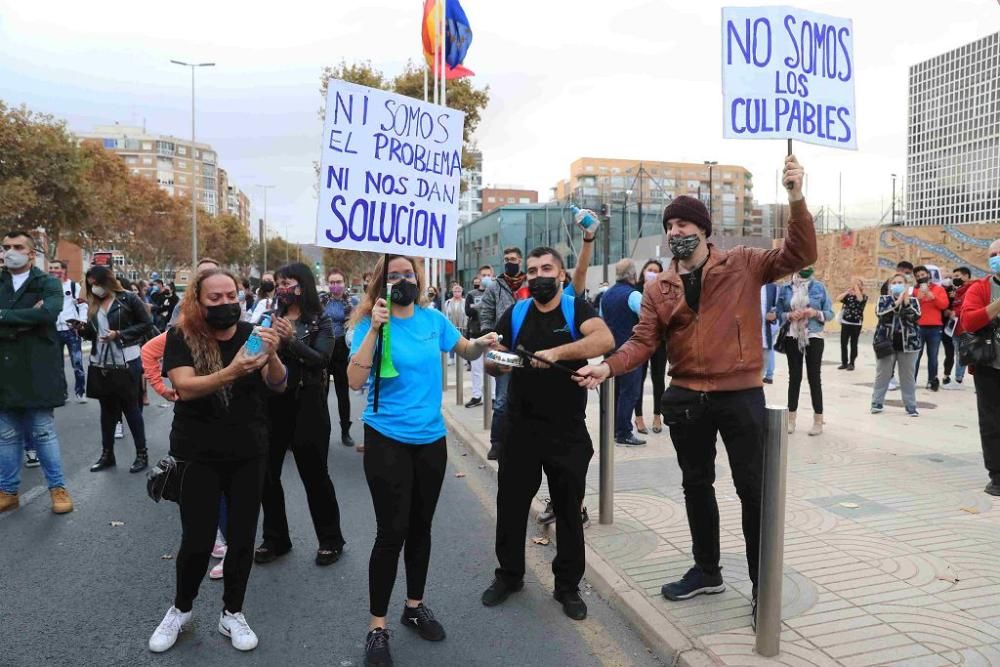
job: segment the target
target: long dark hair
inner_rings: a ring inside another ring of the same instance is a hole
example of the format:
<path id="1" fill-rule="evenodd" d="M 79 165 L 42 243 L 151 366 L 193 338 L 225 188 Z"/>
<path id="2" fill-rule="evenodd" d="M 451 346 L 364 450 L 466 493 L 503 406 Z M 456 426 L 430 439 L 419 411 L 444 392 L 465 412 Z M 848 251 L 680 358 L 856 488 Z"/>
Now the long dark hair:
<path id="1" fill-rule="evenodd" d="M 283 278 L 296 280 L 301 290 L 300 308 L 304 319 L 314 319 L 322 313 L 322 307 L 320 303 L 314 276 L 308 266 L 300 262 L 295 262 L 279 268 L 275 273 L 275 280 Z"/>

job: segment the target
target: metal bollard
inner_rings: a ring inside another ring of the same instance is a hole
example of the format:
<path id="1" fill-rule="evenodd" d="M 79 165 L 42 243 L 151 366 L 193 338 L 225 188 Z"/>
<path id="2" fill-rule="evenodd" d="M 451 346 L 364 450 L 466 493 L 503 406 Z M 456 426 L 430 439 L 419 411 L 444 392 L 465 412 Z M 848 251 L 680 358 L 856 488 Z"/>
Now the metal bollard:
<path id="1" fill-rule="evenodd" d="M 483 377 L 483 388 L 482 388 L 484 412 L 483 423 L 484 430 L 490 431 L 492 426 L 493 406 L 493 377 L 484 372 Z"/>
<path id="2" fill-rule="evenodd" d="M 614 517 L 614 462 L 615 444 L 614 440 L 615 406 L 614 402 L 615 384 L 615 377 L 609 377 L 601 386 L 599 418 L 600 435 L 599 440 L 599 454 L 600 458 L 599 477 L 599 523 L 608 525 L 613 523 Z"/>
<path id="3" fill-rule="evenodd" d="M 464 388 L 463 373 L 465 361 L 461 356 L 456 355 L 456 369 L 455 373 L 456 391 L 456 405 L 461 406 L 464 404 Z"/>
<path id="4" fill-rule="evenodd" d="M 786 482 L 788 410 L 782 406 L 767 406 L 763 461 L 762 499 L 759 562 L 759 589 L 757 615 L 756 652 L 763 657 L 774 657 L 779 653 L 780 645 Z"/>
<path id="5" fill-rule="evenodd" d="M 442 377 L 442 390 L 446 391 L 448 387 L 448 374 L 447 370 L 448 366 L 448 354 L 442 351 L 441 355 Z"/>

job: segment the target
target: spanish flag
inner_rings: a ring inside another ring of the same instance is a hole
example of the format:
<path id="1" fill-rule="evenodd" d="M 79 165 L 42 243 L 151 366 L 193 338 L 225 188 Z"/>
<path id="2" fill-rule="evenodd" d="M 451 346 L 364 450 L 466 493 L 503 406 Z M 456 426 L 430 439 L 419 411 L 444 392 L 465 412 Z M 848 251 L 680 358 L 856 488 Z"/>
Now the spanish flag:
<path id="1" fill-rule="evenodd" d="M 422 40 L 425 59 L 433 74 L 435 72 L 435 54 L 440 47 L 440 27 L 441 12 L 445 10 L 445 78 L 449 80 L 475 75 L 462 65 L 472 41 L 471 27 L 459 0 L 425 0 L 422 27 Z"/>

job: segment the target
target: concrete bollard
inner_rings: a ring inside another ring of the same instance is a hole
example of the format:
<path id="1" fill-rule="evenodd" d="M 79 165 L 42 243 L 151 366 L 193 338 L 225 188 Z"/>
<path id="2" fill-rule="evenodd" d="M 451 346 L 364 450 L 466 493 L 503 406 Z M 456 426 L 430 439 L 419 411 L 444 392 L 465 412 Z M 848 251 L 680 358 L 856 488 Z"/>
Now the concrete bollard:
<path id="1" fill-rule="evenodd" d="M 615 384 L 615 377 L 609 377 L 600 388 L 599 426 L 600 430 L 599 447 L 600 464 L 599 471 L 599 524 L 612 524 L 614 519 L 614 463 L 615 443 L 614 438 L 615 408 L 614 404 Z"/>

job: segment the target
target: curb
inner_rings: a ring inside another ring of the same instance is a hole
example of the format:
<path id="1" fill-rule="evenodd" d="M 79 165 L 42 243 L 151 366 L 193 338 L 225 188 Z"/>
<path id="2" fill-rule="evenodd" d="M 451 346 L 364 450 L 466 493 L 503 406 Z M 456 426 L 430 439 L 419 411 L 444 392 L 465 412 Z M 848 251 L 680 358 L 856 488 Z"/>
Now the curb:
<path id="1" fill-rule="evenodd" d="M 648 598 L 627 584 L 608 561 L 598 554 L 585 541 L 586 577 L 596 591 L 633 626 L 652 651 L 665 665 L 687 667 L 708 667 L 722 664 L 708 653 L 694 644 L 692 640 L 655 609 Z M 449 431 L 456 432 L 469 446 L 496 478 L 498 470 L 497 464 L 487 459 L 488 450 L 480 440 L 480 436 L 451 416 L 449 408 L 444 408 L 443 412 Z M 532 499 L 529 517 L 534 520 L 545 508 L 537 497 Z M 550 531 L 550 541 L 555 542 L 554 531 Z"/>

